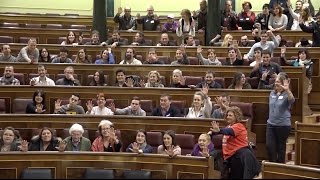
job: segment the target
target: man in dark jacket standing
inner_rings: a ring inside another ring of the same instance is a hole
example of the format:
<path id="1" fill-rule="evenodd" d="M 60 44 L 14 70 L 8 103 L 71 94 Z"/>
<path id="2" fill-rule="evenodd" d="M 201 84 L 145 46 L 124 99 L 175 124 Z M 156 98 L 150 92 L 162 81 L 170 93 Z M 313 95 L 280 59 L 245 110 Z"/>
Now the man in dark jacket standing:
<path id="1" fill-rule="evenodd" d="M 316 17 L 316 22 L 314 22 L 308 26 L 307 26 L 304 24 L 302 19 L 300 17 L 299 22 L 300 28 L 305 32 L 309 33 L 313 33 L 313 38 L 312 36 L 313 40 L 312 47 L 320 47 L 320 15 L 319 13 Z"/>

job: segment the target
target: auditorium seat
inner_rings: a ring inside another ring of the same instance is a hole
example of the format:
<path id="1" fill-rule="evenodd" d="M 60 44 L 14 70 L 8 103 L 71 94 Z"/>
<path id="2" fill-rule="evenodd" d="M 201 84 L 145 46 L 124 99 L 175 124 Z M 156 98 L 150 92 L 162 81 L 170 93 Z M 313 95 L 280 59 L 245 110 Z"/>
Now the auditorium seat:
<path id="1" fill-rule="evenodd" d="M 222 141 L 223 135 L 221 134 L 215 134 L 217 135 L 213 135 L 211 140 L 214 145 L 214 148 L 217 149 L 222 149 Z"/>
<path id="2" fill-rule="evenodd" d="M 214 81 L 220 84 L 221 86 L 222 84 L 222 88 L 223 88 L 227 87 L 225 85 L 225 79 L 222 77 L 216 77 L 215 76 Z"/>
<path id="3" fill-rule="evenodd" d="M 153 41 L 150 39 L 145 39 L 145 46 L 153 46 Z"/>
<path id="4" fill-rule="evenodd" d="M 63 128 L 61 135 L 58 137 L 62 137 L 60 138 L 64 139 L 70 136 L 69 132 L 69 128 L 65 128 L 64 130 Z M 84 129 L 84 132 L 82 136 L 88 138 L 89 140 L 89 133 L 87 129 Z"/>
<path id="5" fill-rule="evenodd" d="M 177 145 L 179 145 L 181 149 L 181 155 L 191 154 L 192 151 L 195 144 L 195 138 L 193 134 L 176 134 L 175 137 L 176 137 L 176 141 Z"/>
<path id="6" fill-rule="evenodd" d="M 142 110 L 143 109 L 145 111 L 147 116 L 150 116 L 152 114 L 153 106 L 152 100 L 140 100 L 140 105 Z"/>
<path id="7" fill-rule="evenodd" d="M 151 179 L 151 173 L 150 171 L 142 170 L 124 170 L 123 174 L 123 178 L 126 179 Z"/>
<path id="8" fill-rule="evenodd" d="M 7 110 L 6 109 L 6 103 L 5 99 L 0 99 L 0 114 L 5 114 Z"/>
<path id="9" fill-rule="evenodd" d="M 185 78 L 185 83 L 187 86 L 192 85 L 196 85 L 202 82 L 203 78 L 202 77 L 194 76 L 184 76 Z"/>
<path id="10" fill-rule="evenodd" d="M 258 83 L 259 85 L 260 78 L 256 77 L 251 77 L 253 78 L 247 77 L 246 76 L 246 81 L 250 84 L 252 89 L 257 89 L 258 87 Z"/>
<path id="11" fill-rule="evenodd" d="M 287 40 L 286 47 L 295 47 L 295 43 L 291 40 Z"/>
<path id="12" fill-rule="evenodd" d="M 18 79 L 20 81 L 20 85 L 25 85 L 25 76 L 26 78 L 25 74 L 21 73 L 14 73 L 14 78 Z"/>
<path id="13" fill-rule="evenodd" d="M 91 38 L 83 38 L 82 43 L 83 44 L 84 44 L 91 41 Z"/>
<path id="14" fill-rule="evenodd" d="M 37 43 L 38 41 L 38 39 L 34 37 L 19 37 L 19 43 L 22 43 L 27 44 L 30 39 L 37 39 Z"/>
<path id="15" fill-rule="evenodd" d="M 21 179 L 53 179 L 52 176 L 51 169 L 43 168 L 28 168 L 24 169 L 21 173 Z"/>
<path id="16" fill-rule="evenodd" d="M 25 27 L 28 28 L 41 28 L 41 24 L 25 24 Z"/>
<path id="17" fill-rule="evenodd" d="M 197 46 L 201 45 L 201 43 L 199 39 L 194 39 L 195 45 Z"/>
<path id="18" fill-rule="evenodd" d="M 28 103 L 32 102 L 32 99 L 26 99 L 18 98 L 20 99 L 15 99 L 13 100 L 12 109 L 13 109 L 12 113 L 17 114 L 26 114 L 26 108 Z"/>
<path id="19" fill-rule="evenodd" d="M 94 76 L 94 75 L 88 75 L 87 79 L 88 77 L 87 82 L 88 87 L 90 83 L 92 80 L 93 82 Z M 105 81 L 107 85 L 111 85 L 110 84 L 108 80 L 108 75 L 104 75 Z"/>
<path id="20" fill-rule="evenodd" d="M 13 43 L 14 42 L 13 37 L 9 36 L 0 36 L 0 43 Z"/>
<path id="21" fill-rule="evenodd" d="M 153 153 L 157 153 L 157 149 L 160 144 L 161 146 L 163 142 L 162 141 L 162 133 L 160 132 L 147 132 L 147 144 L 148 144 L 152 147 L 153 151 Z"/>
<path id="22" fill-rule="evenodd" d="M 66 37 L 59 37 L 58 40 L 59 45 L 60 44 L 64 41 L 66 41 Z"/>
<path id="23" fill-rule="evenodd" d="M 159 61 L 163 61 L 165 65 L 166 64 L 171 64 L 171 60 L 169 56 L 157 56 L 157 57 Z"/>
<path id="24" fill-rule="evenodd" d="M 86 25 L 70 25 L 70 29 L 79 29 L 86 30 L 87 29 Z"/>
<path id="25" fill-rule="evenodd" d="M 115 179 L 113 170 L 105 169 L 101 169 L 87 168 L 84 176 L 84 179 Z"/>
<path id="26" fill-rule="evenodd" d="M 186 102 L 185 101 L 173 100 L 171 101 L 171 105 L 181 111 L 181 115 L 185 115 L 185 110 L 186 106 L 185 108 Z"/>
<path id="27" fill-rule="evenodd" d="M 279 64 L 277 65 L 281 65 L 280 58 L 281 57 L 271 57 L 270 63 L 271 62 L 273 62 Z"/>
<path id="28" fill-rule="evenodd" d="M 240 108 L 243 114 L 243 118 L 244 120 L 248 119 L 248 127 L 252 128 L 251 127 L 252 121 L 254 117 L 253 116 L 253 107 L 252 103 L 236 102 L 232 102 L 231 101 L 230 106 L 236 106 Z"/>
<path id="29" fill-rule="evenodd" d="M 47 23 L 46 28 L 53 29 L 62 29 L 62 24 L 48 24 Z"/>
<path id="30" fill-rule="evenodd" d="M 3 27 L 19 27 L 20 26 L 19 23 L 10 23 L 4 22 L 0 25 Z"/>
<path id="31" fill-rule="evenodd" d="M 196 57 L 192 57 L 188 56 L 187 58 L 189 61 L 191 66 L 192 65 L 199 65 L 199 59 Z"/>
<path id="32" fill-rule="evenodd" d="M 142 63 L 144 61 L 142 57 L 142 55 L 137 54 L 136 53 L 135 58 L 141 61 Z"/>

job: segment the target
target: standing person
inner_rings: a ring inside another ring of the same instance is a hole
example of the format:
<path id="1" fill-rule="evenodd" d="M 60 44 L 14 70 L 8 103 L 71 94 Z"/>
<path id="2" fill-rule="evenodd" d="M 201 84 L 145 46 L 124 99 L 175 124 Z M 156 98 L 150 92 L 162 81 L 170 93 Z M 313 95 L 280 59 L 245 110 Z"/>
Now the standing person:
<path id="1" fill-rule="evenodd" d="M 201 33 L 205 32 L 206 28 L 207 20 L 207 1 L 205 0 L 201 0 L 200 3 L 200 9 L 196 11 L 193 11 L 193 16 L 192 16 L 194 20 L 197 20 L 197 29 L 199 33 Z"/>
<path id="2" fill-rule="evenodd" d="M 320 14 L 317 14 L 316 18 L 316 22 L 314 22 L 308 26 L 305 25 L 302 19 L 303 18 L 299 18 L 299 25 L 302 30 L 303 31 L 309 33 L 313 33 L 312 38 L 313 40 L 312 47 L 320 47 Z"/>
<path id="3" fill-rule="evenodd" d="M 287 16 L 288 24 L 287 22 L 286 28 L 287 30 L 291 30 L 290 29 L 292 25 L 293 21 L 291 14 L 290 15 L 289 10 L 287 4 L 287 0 L 270 0 L 269 5 L 270 12 L 273 14 L 276 6 L 278 6 L 281 10 L 283 13 L 283 14 Z"/>
<path id="4" fill-rule="evenodd" d="M 246 1 L 242 3 L 242 8 L 243 8 L 242 12 L 238 14 L 238 26 L 242 27 L 242 30 L 252 30 L 255 22 L 255 18 L 256 18 L 255 14 L 252 10 L 251 12 L 252 6 L 252 4 L 250 2 Z"/>
<path id="5" fill-rule="evenodd" d="M 181 19 L 179 20 L 178 27 L 176 30 L 176 33 L 178 37 L 181 37 L 181 35 L 184 40 L 183 35 L 187 34 L 193 36 L 194 38 L 195 34 L 195 22 L 191 15 L 191 13 L 189 9 L 183 9 L 181 12 Z"/>
<path id="6" fill-rule="evenodd" d="M 267 121 L 266 140 L 266 145 L 268 153 L 269 160 L 270 162 L 285 163 L 286 143 L 288 137 L 291 129 L 291 113 L 290 111 L 291 107 L 295 101 L 295 99 L 289 87 L 290 83 L 290 79 L 288 77 L 286 73 L 280 73 L 276 78 L 275 83 L 274 90 L 271 91 L 269 98 L 269 117 Z"/>
<path id="7" fill-rule="evenodd" d="M 269 8 L 269 4 L 264 4 L 262 8 L 262 12 L 257 15 L 255 20 L 255 24 L 258 23 L 261 25 L 261 30 L 268 30 L 268 23 L 270 15 Z"/>
<path id="8" fill-rule="evenodd" d="M 137 23 L 142 24 L 142 27 L 143 31 L 156 31 L 158 26 L 160 23 L 159 17 L 155 14 L 154 15 L 154 10 L 153 6 L 150 5 L 147 9 L 147 15 L 143 17 L 140 16 L 140 13 L 138 13 L 136 17 L 137 19 Z"/>
<path id="9" fill-rule="evenodd" d="M 271 14 L 269 20 L 268 24 L 268 28 L 272 31 L 281 31 L 286 29 L 288 24 L 288 19 L 287 15 L 283 14 L 283 10 L 281 6 L 279 5 L 278 5 L 274 7 L 274 14 Z M 291 30 L 291 26 L 290 24 L 290 28 Z"/>
<path id="10" fill-rule="evenodd" d="M 124 10 L 124 15 L 120 16 L 122 13 L 123 12 L 122 7 L 119 7 L 116 16 L 114 17 L 114 21 L 115 23 L 119 23 L 119 30 L 127 30 L 131 31 L 136 30 L 137 25 L 136 20 L 132 15 L 131 17 L 131 8 L 129 7 L 125 7 Z"/>

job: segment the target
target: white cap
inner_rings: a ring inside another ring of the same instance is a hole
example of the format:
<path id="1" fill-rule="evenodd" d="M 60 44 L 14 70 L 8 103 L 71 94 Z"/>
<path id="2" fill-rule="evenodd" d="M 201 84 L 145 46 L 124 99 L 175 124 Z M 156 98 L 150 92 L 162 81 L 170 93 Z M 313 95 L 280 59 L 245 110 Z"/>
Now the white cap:
<path id="1" fill-rule="evenodd" d="M 174 19 L 174 14 L 170 14 L 166 17 Z"/>

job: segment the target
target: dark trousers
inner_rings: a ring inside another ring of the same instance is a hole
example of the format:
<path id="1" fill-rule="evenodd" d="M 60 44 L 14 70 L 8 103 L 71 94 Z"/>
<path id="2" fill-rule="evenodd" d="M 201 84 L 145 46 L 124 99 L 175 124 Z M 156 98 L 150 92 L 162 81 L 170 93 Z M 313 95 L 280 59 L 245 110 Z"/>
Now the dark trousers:
<path id="1" fill-rule="evenodd" d="M 266 138 L 266 146 L 268 154 L 269 162 L 285 163 L 286 143 L 288 137 L 290 133 L 291 127 L 292 126 L 275 126 L 268 124 L 267 123 Z"/>

